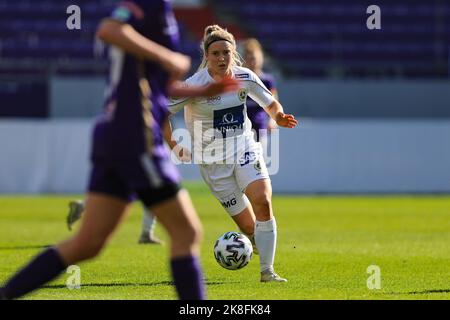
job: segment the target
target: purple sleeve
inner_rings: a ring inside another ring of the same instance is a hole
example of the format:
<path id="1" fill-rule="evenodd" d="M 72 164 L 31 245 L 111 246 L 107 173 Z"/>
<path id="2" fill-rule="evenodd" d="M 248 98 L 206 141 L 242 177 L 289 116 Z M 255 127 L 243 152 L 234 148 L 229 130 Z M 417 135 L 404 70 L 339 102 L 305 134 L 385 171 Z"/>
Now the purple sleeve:
<path id="1" fill-rule="evenodd" d="M 265 74 L 264 76 L 264 80 L 262 80 L 266 87 L 271 91 L 274 89 L 276 89 L 276 85 L 275 80 L 273 76 L 269 74 Z"/>

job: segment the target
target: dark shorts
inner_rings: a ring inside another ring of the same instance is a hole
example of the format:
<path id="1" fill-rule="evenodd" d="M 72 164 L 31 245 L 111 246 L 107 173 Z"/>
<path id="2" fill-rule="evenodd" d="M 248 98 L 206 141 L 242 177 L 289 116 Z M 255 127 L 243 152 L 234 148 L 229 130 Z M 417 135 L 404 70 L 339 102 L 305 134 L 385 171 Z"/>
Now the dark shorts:
<path id="1" fill-rule="evenodd" d="M 174 166 L 169 160 L 163 159 L 153 159 L 147 156 L 139 159 L 128 159 L 121 161 L 113 161 L 98 159 L 92 161 L 92 168 L 89 183 L 88 191 L 92 192 L 105 194 L 130 202 L 137 198 L 144 203 L 145 207 L 150 207 L 169 199 L 175 196 L 180 189 L 179 182 L 180 182 L 179 175 Z"/>

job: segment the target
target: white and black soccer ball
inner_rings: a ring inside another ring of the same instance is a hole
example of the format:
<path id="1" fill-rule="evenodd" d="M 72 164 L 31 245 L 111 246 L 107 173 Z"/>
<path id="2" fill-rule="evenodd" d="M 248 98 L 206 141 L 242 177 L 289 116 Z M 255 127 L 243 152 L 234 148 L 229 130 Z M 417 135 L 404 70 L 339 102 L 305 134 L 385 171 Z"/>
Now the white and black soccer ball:
<path id="1" fill-rule="evenodd" d="M 252 257 L 253 253 L 253 248 L 251 243 L 249 239 L 244 235 L 240 233 L 236 232 L 227 232 L 216 240 L 214 247 L 214 255 L 217 262 L 224 268 L 231 270 L 236 270 L 240 269 L 244 267 L 248 264 Z"/>

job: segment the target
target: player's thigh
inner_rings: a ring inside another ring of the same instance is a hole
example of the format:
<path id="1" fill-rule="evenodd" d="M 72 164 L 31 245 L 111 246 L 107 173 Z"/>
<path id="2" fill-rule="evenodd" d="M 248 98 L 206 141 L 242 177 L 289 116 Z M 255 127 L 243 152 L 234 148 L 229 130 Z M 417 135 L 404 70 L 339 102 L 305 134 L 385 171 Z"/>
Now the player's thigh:
<path id="1" fill-rule="evenodd" d="M 78 234 L 79 238 L 88 239 L 88 241 L 104 241 L 111 235 L 125 215 L 127 211 L 128 204 L 129 202 L 120 198 L 106 194 L 94 193 L 89 193 L 86 200 L 86 207 L 84 215 Z"/>
<path id="2" fill-rule="evenodd" d="M 255 152 L 249 151 L 253 156 L 249 157 L 249 160 L 236 165 L 235 174 L 237 183 L 240 189 L 244 191 L 248 197 L 247 190 L 249 185 L 257 181 L 264 180 L 268 180 L 270 186 L 270 177 L 263 157 Z M 263 186 L 265 188 L 264 191 L 267 191 L 265 182 Z"/>
<path id="3" fill-rule="evenodd" d="M 157 203 L 149 208 L 168 232 L 172 239 L 177 242 L 182 241 L 190 244 L 199 242 L 202 236 L 202 225 L 187 191 L 181 188 L 176 194 L 176 195 L 162 202 Z"/>
<path id="4" fill-rule="evenodd" d="M 104 246 L 126 213 L 128 205 L 128 201 L 110 195 L 93 193 L 89 193 L 86 200 L 86 210 L 80 228 L 75 236 L 59 244 L 57 248 L 63 259 L 68 264 L 72 264 L 96 256 Z"/>
<path id="5" fill-rule="evenodd" d="M 269 219 L 273 216 L 273 212 L 271 203 L 272 193 L 271 181 L 262 154 L 253 159 L 244 165 L 237 166 L 236 171 L 236 178 L 240 187 L 248 198 L 252 206 L 257 220 L 265 221 Z"/>
<path id="6" fill-rule="evenodd" d="M 171 182 L 166 182 L 156 187 L 154 186 L 148 186 L 148 188 L 136 190 L 137 196 L 147 209 L 148 209 L 154 214 L 167 230 L 172 237 L 180 238 L 188 232 L 195 232 L 199 227 L 200 223 L 195 210 L 193 206 L 188 193 L 184 190 L 180 189 L 179 183 Z"/>
<path id="7" fill-rule="evenodd" d="M 256 202 L 271 202 L 272 192 L 271 180 L 267 178 L 265 179 L 261 179 L 253 181 L 249 184 L 247 186 L 245 190 L 245 194 L 249 199 L 252 204 L 252 205 Z"/>
<path id="8" fill-rule="evenodd" d="M 104 241 L 114 230 L 126 212 L 126 209 L 130 201 L 130 191 L 127 185 L 126 179 L 120 176 L 119 171 L 115 165 L 106 161 L 100 160 L 94 160 L 89 182 L 88 193 L 85 203 L 85 211 L 82 223 L 78 233 L 79 240 L 84 241 L 90 241 L 95 244 Z"/>

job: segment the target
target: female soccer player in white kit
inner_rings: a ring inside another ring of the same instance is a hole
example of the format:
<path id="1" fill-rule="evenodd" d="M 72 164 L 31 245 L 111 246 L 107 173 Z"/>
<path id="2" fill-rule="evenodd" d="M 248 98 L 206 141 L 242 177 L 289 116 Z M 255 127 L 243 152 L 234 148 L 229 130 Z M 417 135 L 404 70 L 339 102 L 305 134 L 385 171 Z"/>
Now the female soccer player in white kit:
<path id="1" fill-rule="evenodd" d="M 248 95 L 261 106 L 280 127 L 293 128 L 298 124 L 294 116 L 285 114 L 283 108 L 254 72 L 249 69 L 242 67 L 233 35 L 215 24 L 206 28 L 202 44 L 203 60 L 197 73 L 185 81 L 186 86 L 203 85 L 219 81 L 225 77 L 231 77 L 240 81 L 241 89 L 211 98 L 173 98 L 168 108 L 173 114 L 184 108 L 186 126 L 194 140 L 194 162 L 200 163 L 201 175 L 214 195 L 244 233 L 253 238 L 260 255 L 261 282 L 286 282 L 287 280 L 276 274 L 273 268 L 276 248 L 277 228 L 271 202 L 272 192 L 270 178 L 262 155 L 260 146 L 254 139 L 246 109 L 246 99 Z"/>

